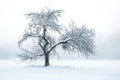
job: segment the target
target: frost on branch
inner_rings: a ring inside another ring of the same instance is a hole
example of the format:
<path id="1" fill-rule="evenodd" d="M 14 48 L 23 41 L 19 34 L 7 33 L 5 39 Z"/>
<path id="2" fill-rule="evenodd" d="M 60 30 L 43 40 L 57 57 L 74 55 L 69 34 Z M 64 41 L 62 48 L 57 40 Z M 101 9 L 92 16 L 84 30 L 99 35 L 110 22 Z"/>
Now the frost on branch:
<path id="1" fill-rule="evenodd" d="M 58 17 L 61 17 L 61 13 L 64 11 L 60 10 L 53 10 L 45 9 L 43 10 L 39 13 L 30 13 L 25 15 L 30 19 L 29 25 L 31 28 L 35 28 L 35 30 L 39 30 L 37 31 L 35 32 L 39 32 L 40 29 L 41 31 L 42 28 L 40 27 L 44 27 L 46 30 L 47 28 L 50 29 L 57 31 L 60 31 L 60 25 L 58 23 Z"/>
<path id="2" fill-rule="evenodd" d="M 84 26 L 80 27 L 78 27 L 73 23 L 70 24 L 71 29 L 67 31 L 66 32 L 66 33 L 61 36 L 61 40 L 64 40 L 65 42 L 66 43 L 62 44 L 63 49 L 71 50 L 78 51 L 84 55 L 87 56 L 90 54 L 88 53 L 94 54 L 94 47 L 95 49 L 94 42 L 94 38 L 95 34 L 93 29 L 88 29 L 88 28 Z"/>

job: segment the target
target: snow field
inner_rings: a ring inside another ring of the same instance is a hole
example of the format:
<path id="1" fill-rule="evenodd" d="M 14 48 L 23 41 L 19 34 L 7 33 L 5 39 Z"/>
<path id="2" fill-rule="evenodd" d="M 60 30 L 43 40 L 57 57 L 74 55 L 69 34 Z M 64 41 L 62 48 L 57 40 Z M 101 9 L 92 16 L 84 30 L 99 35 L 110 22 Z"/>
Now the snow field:
<path id="1" fill-rule="evenodd" d="M 120 80 L 120 61 L 114 60 L 58 60 L 60 61 L 53 60 L 49 61 L 51 62 L 51 65 L 48 67 L 44 67 L 39 64 L 40 62 L 33 63 L 29 63 L 29 64 L 25 62 L 26 63 L 21 63 L 17 61 L 9 60 L 0 60 L 0 80 Z M 42 62 L 41 64 L 43 64 Z"/>

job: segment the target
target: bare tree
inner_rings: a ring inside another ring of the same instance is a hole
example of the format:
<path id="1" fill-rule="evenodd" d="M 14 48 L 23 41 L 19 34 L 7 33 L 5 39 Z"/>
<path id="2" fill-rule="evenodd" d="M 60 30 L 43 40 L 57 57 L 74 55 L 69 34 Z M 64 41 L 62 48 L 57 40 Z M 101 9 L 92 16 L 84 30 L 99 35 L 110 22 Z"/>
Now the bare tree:
<path id="1" fill-rule="evenodd" d="M 68 30 L 63 30 L 61 26 L 61 25 L 58 24 L 58 17 L 61 17 L 62 10 L 53 10 L 45 9 L 38 13 L 32 13 L 26 14 L 27 17 L 29 21 L 28 24 L 28 28 L 26 28 L 24 33 L 22 37 L 19 42 L 19 46 L 23 53 L 18 55 L 24 60 L 32 60 L 41 59 L 39 58 L 44 57 L 45 61 L 45 66 L 48 66 L 49 64 L 49 55 L 56 54 L 57 54 L 56 47 L 61 46 L 63 50 L 73 51 L 73 50 L 82 54 L 86 56 L 88 56 L 90 54 L 94 54 L 94 35 L 95 37 L 94 30 L 92 29 L 88 29 L 87 27 L 83 26 L 81 27 L 77 26 L 73 23 L 70 24 Z M 24 48 L 23 45 L 24 44 L 23 42 L 31 38 L 32 39 L 31 43 L 33 43 L 33 47 L 29 50 Z M 52 36 L 53 33 L 58 34 L 59 34 L 59 37 Z"/>

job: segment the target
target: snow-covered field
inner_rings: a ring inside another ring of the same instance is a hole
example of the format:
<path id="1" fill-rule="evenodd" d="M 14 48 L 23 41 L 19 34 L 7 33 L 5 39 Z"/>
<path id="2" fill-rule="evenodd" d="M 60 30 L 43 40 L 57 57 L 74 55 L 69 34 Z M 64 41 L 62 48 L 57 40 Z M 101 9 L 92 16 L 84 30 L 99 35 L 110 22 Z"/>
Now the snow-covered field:
<path id="1" fill-rule="evenodd" d="M 58 61 L 54 60 L 51 60 L 51 66 L 47 67 L 40 66 L 38 61 L 36 64 L 30 63 L 27 66 L 26 64 L 28 63 L 21 63 L 17 61 L 9 60 L 0 60 L 0 80 L 120 80 L 120 61 L 118 60 L 62 60 Z"/>

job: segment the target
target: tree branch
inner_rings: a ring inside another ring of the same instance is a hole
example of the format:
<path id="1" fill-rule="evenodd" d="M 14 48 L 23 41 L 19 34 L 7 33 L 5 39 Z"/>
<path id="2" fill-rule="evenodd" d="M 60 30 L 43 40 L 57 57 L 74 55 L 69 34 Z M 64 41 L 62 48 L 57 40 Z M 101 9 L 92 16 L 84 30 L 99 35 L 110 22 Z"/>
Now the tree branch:
<path id="1" fill-rule="evenodd" d="M 60 44 L 67 43 L 67 41 L 69 41 L 73 39 L 71 38 L 67 39 L 63 41 L 61 41 L 57 43 L 56 43 L 49 49 L 47 53 L 49 54 L 56 46 Z"/>
<path id="2" fill-rule="evenodd" d="M 63 41 L 61 41 L 55 44 L 49 49 L 47 53 L 49 54 L 57 45 L 61 44 L 66 43 L 71 40 L 75 39 L 80 38 L 83 32 L 83 30 L 78 37 L 69 38 Z M 72 45 L 71 44 L 71 46 L 72 46 Z"/>

